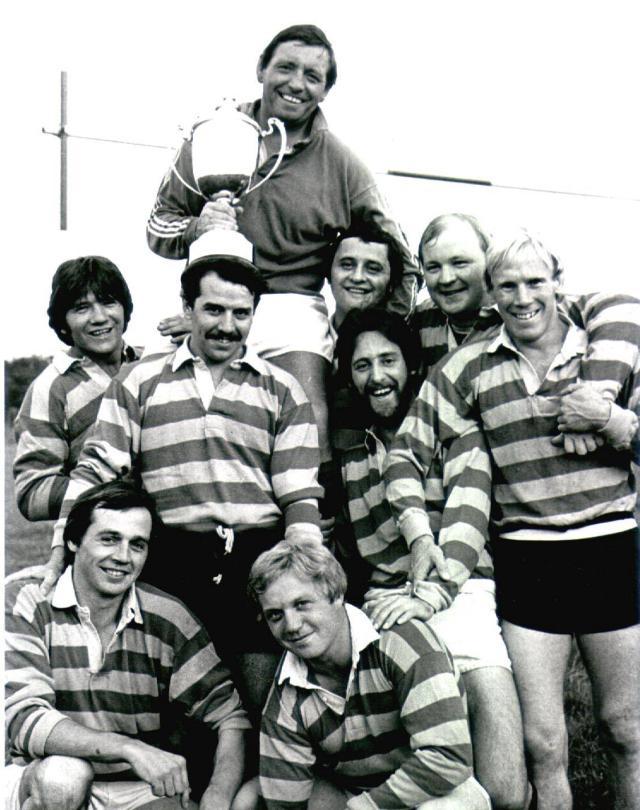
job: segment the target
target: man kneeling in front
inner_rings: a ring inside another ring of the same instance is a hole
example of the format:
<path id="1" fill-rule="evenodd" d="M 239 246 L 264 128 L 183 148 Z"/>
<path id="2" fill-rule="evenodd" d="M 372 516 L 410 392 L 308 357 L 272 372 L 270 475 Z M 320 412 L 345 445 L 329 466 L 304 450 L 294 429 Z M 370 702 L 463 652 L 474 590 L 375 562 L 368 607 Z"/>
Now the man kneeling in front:
<path id="1" fill-rule="evenodd" d="M 218 733 L 213 774 L 199 804 L 202 810 L 229 808 L 240 783 L 244 764 L 243 733 L 250 726 L 238 696 L 203 627 L 178 599 L 137 581 L 147 557 L 155 514 L 150 497 L 124 481 L 117 480 L 91 488 L 76 500 L 65 527 L 64 540 L 71 561 L 52 592 L 44 597 L 34 568 L 10 577 L 6 590 L 7 691 L 6 714 L 13 763 L 5 767 L 6 810 L 72 810 L 132 810 L 143 806 L 161 810 L 192 806 L 185 758 L 164 749 L 160 716 L 169 706 Z"/>
<path id="2" fill-rule="evenodd" d="M 450 653 L 426 623 L 413 620 L 379 633 L 364 613 L 343 601 L 347 583 L 343 569 L 327 549 L 308 541 L 289 539 L 262 554 L 253 565 L 248 586 L 276 640 L 285 650 L 263 713 L 260 752 L 260 792 L 268 810 L 279 808 L 303 808 L 329 810 L 388 808 L 424 808 L 429 810 L 490 808 L 487 794 L 472 776 L 472 754 L 463 689 Z"/>

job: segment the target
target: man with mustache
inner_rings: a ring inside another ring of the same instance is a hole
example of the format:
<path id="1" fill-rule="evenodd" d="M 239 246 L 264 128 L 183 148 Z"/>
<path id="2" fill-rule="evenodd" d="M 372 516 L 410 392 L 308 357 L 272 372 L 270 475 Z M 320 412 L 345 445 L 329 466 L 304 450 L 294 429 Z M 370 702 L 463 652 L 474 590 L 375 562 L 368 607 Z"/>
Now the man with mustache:
<path id="1" fill-rule="evenodd" d="M 320 105 L 336 83 L 337 67 L 334 49 L 323 31 L 313 24 L 292 25 L 274 35 L 258 59 L 257 78 L 262 88 L 261 99 L 240 105 L 240 111 L 254 120 L 264 131 L 271 116 L 280 119 L 286 127 L 287 148 L 281 164 L 269 180 L 244 198 L 237 219 L 230 209 L 231 192 L 223 191 L 213 201 L 196 192 L 190 141 L 182 145 L 173 170 L 166 173 L 147 224 L 149 248 L 164 258 L 184 259 L 192 242 L 219 225 L 221 216 L 227 215 L 228 227 L 238 229 L 254 244 L 254 260 L 267 284 L 268 293 L 254 323 L 249 345 L 261 355 L 294 375 L 302 385 L 314 408 L 319 431 L 322 461 L 328 460 L 326 379 L 332 356 L 327 307 L 321 294 L 328 250 L 335 236 L 365 216 L 371 216 L 395 240 L 403 257 L 402 277 L 388 307 L 407 314 L 413 308 L 420 272 L 370 170 L 330 131 Z M 265 177 L 276 161 L 280 140 L 275 132 L 261 141 L 256 180 Z M 172 334 L 181 324 L 171 317 L 160 324 L 162 334 Z M 190 184 L 191 190 L 178 179 L 178 174 Z"/>
<path id="2" fill-rule="evenodd" d="M 125 474 L 137 475 L 153 499 L 166 529 L 157 544 L 147 580 L 182 598 L 206 626 L 218 651 L 233 670 L 247 706 L 259 709 L 267 675 L 275 664 L 275 645 L 245 599 L 245 585 L 250 566 L 259 553 L 292 532 L 321 540 L 317 500 L 322 492 L 317 482 L 318 442 L 312 408 L 293 376 L 263 360 L 245 346 L 256 305 L 265 285 L 248 256 L 210 255 L 199 241 L 192 245 L 189 262 L 181 278 L 184 312 L 190 325 L 190 336 L 172 353 L 148 356 L 113 382 L 105 394 L 94 431 L 85 444 L 71 480 L 54 537 L 54 545 L 59 545 L 66 514 L 78 494 L 89 486 Z"/>
<path id="3" fill-rule="evenodd" d="M 521 808 L 526 806 L 527 786 L 519 706 L 508 656 L 496 617 L 492 561 L 473 519 L 477 505 L 466 495 L 477 478 L 490 477 L 486 456 L 471 440 L 450 448 L 446 461 L 441 453 L 425 474 L 425 507 L 436 536 L 443 527 L 443 543 L 450 513 L 468 523 L 455 552 L 462 565 L 450 567 L 441 560 L 435 572 L 455 594 L 449 608 L 434 613 L 427 583 L 409 585 L 410 551 L 404 538 L 396 526 L 386 497 L 382 474 L 385 457 L 418 387 L 421 347 L 417 336 L 400 316 L 376 308 L 349 312 L 340 327 L 337 348 L 339 378 L 349 380 L 362 425 L 368 425 L 366 433 L 340 454 L 346 526 L 340 521 L 336 533 L 337 554 L 348 574 L 350 603 L 363 607 L 379 631 L 414 619 L 428 623 L 446 644 L 460 670 L 468 700 L 475 776 L 490 795 L 493 808 Z"/>
<path id="4" fill-rule="evenodd" d="M 366 218 L 340 235 L 335 245 L 329 271 L 329 281 L 336 308 L 331 319 L 332 337 L 337 341 L 337 332 L 349 312 L 373 307 L 384 308 L 396 287 L 401 281 L 403 269 L 402 255 L 393 239 L 370 218 Z M 335 454 L 347 447 L 363 435 L 361 404 L 350 386 L 335 373 L 336 365 L 334 357 L 334 373 L 331 378 L 329 391 L 331 444 Z M 334 462 L 334 479 L 340 479 L 338 458 Z"/>

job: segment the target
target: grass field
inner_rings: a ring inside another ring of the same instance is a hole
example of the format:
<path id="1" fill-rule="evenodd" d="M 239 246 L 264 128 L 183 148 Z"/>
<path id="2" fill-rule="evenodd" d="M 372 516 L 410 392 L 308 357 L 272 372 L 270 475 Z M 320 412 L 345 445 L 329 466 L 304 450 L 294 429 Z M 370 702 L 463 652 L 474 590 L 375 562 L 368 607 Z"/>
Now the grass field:
<path id="1" fill-rule="evenodd" d="M 580 659 L 575 651 L 568 676 L 566 699 L 570 739 L 570 774 L 575 802 L 574 810 L 610 810 L 613 803 L 606 781 L 607 766 L 598 742 L 597 735 L 591 719 L 591 701 L 588 680 Z M 48 559 L 53 522 L 30 523 L 22 517 L 16 508 L 11 467 L 15 449 L 15 443 L 10 429 L 5 428 L 5 570 L 7 574 L 27 566 L 42 563 Z"/>

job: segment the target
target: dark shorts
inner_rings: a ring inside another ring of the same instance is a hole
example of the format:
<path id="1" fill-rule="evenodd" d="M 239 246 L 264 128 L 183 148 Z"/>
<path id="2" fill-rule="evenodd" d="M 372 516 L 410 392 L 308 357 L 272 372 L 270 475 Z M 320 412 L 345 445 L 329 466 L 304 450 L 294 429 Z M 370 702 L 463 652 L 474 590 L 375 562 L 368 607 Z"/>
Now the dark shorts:
<path id="1" fill-rule="evenodd" d="M 257 608 L 247 595 L 246 589 L 249 572 L 253 563 L 260 554 L 283 539 L 284 531 L 281 527 L 249 530 L 236 533 L 231 553 L 225 553 L 225 541 L 215 532 L 202 533 L 183 531 L 166 527 L 153 545 L 141 579 L 181 599 L 194 613 L 206 628 L 219 655 L 225 659 L 246 652 L 281 652 L 264 621 L 259 617 Z"/>
<path id="2" fill-rule="evenodd" d="M 492 547 L 495 570 L 497 611 L 500 618 L 520 626 L 550 633 L 581 634 L 616 630 L 640 623 L 640 534 L 636 529 L 597 538 L 562 541 L 550 540 L 534 541 L 494 539 Z"/>

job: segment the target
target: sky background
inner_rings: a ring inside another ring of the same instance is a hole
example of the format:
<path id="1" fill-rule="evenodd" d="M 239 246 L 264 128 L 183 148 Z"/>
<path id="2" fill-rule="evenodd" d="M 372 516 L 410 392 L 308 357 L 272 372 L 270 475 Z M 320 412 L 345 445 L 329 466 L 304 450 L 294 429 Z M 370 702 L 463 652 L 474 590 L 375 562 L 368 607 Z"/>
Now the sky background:
<path id="1" fill-rule="evenodd" d="M 455 210 L 478 214 L 492 229 L 517 222 L 537 230 L 564 260 L 568 290 L 623 289 L 640 295 L 638 238 L 640 214 L 638 3 L 631 2 L 407 2 L 327 2 L 308 7 L 296 2 L 137 2 L 23 2 L 4 14 L 3 72 L 7 103 L 3 136 L 5 358 L 50 353 L 60 345 L 45 321 L 51 276 L 61 260 L 88 253 L 107 255 L 121 268 L 132 289 L 135 307 L 127 338 L 133 344 L 160 345 L 154 326 L 161 317 L 177 311 L 179 277 L 183 263 L 156 258 L 146 247 L 145 224 L 160 181 L 171 160 L 172 151 L 70 139 L 68 231 L 59 231 L 59 140 L 40 131 L 59 128 L 60 69 L 68 72 L 68 133 L 176 147 L 180 143 L 180 130 L 224 95 L 246 100 L 260 96 L 254 70 L 260 52 L 277 30 L 297 22 L 320 24 L 335 47 L 339 79 L 323 106 L 331 129 L 372 167 L 415 251 L 422 228 L 435 215 Z M 496 184 L 493 188 L 388 177 L 389 170 L 483 179 Z M 503 186 L 568 192 L 518 191 Z"/>

